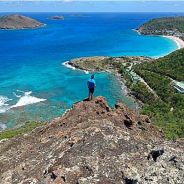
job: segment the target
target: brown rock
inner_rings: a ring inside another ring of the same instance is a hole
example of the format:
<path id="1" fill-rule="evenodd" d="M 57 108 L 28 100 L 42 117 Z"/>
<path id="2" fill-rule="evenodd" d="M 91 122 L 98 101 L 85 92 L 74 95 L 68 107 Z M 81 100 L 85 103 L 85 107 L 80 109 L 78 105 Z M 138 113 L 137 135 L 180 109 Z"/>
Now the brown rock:
<path id="1" fill-rule="evenodd" d="M 37 128 L 28 134 L 7 140 L 0 143 L 0 184 L 10 183 L 15 184 L 21 183 L 52 184 L 113 184 L 142 183 L 146 184 L 153 183 L 153 184 L 174 183 L 179 184 L 183 182 L 184 164 L 184 150 L 182 144 L 182 140 L 174 143 L 163 140 L 163 133 L 156 127 L 150 123 L 147 123 L 147 117 L 141 115 L 137 115 L 134 111 L 127 108 L 122 104 L 118 104 L 114 110 L 110 108 L 103 97 L 98 97 L 91 101 L 85 101 L 74 104 L 72 109 L 66 113 L 63 117 L 58 118 L 49 124 L 45 126 Z"/>
<path id="2" fill-rule="evenodd" d="M 6 16 L 1 16 L 0 19 L 0 29 L 19 29 L 38 28 L 44 25 L 44 24 L 39 22 L 36 20 L 32 19 L 32 18 L 20 15 L 8 15 Z"/>

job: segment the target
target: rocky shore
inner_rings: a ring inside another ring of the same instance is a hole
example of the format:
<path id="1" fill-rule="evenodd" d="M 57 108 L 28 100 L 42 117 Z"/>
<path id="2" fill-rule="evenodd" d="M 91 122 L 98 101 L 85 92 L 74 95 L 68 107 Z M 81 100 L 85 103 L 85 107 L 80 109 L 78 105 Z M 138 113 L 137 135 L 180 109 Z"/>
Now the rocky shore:
<path id="1" fill-rule="evenodd" d="M 173 183 L 178 184 L 182 184 L 184 175 L 184 153 L 183 140 L 172 142 L 165 141 L 161 130 L 151 124 L 150 119 L 146 116 L 137 114 L 135 111 L 129 109 L 124 105 L 120 103 L 115 105 L 114 109 L 110 108 L 103 97 L 98 97 L 91 101 L 84 101 L 74 104 L 72 109 L 63 116 L 52 121 L 51 123 L 35 129 L 31 132 L 11 139 L 0 142 L 0 183 L 5 184 L 31 183 L 38 184 L 100 184 L 143 184 L 161 184 L 165 183 L 169 184 Z"/>
<path id="2" fill-rule="evenodd" d="M 0 29 L 13 29 L 11 30 L 18 29 L 33 29 L 41 27 L 45 25 L 45 24 L 42 23 L 36 20 L 29 17 L 23 16 L 24 15 L 20 15 L 14 14 L 16 15 L 11 15 L 1 16 L 0 19 Z"/>

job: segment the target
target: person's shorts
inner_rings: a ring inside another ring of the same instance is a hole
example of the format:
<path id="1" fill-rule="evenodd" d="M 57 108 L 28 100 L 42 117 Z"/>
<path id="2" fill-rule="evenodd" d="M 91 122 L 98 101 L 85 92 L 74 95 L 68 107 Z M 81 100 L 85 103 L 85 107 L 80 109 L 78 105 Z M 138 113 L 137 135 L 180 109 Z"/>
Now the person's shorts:
<path id="1" fill-rule="evenodd" d="M 94 88 L 89 88 L 89 92 L 93 94 L 94 92 Z"/>

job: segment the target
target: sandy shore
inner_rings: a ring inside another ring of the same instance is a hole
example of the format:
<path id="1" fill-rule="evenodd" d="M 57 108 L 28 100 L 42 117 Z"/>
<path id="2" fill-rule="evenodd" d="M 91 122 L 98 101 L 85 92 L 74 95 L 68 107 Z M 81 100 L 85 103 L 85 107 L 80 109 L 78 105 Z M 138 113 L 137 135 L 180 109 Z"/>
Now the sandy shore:
<path id="1" fill-rule="evenodd" d="M 168 38 L 174 41 L 174 43 L 175 41 L 178 47 L 178 49 L 184 48 L 184 41 L 178 37 L 174 36 L 162 36 Z"/>

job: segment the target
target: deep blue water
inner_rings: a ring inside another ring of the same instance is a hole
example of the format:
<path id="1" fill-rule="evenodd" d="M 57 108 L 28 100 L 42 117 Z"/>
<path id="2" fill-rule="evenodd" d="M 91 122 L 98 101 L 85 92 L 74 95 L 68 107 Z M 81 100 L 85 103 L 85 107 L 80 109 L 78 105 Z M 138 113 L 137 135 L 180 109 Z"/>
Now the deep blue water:
<path id="1" fill-rule="evenodd" d="M 86 82 L 90 75 L 80 71 L 68 69 L 62 65 L 63 62 L 77 57 L 92 56 L 110 56 L 133 55 L 157 57 L 168 53 L 174 51 L 177 47 L 175 43 L 167 38 L 152 36 L 143 36 L 139 35 L 133 30 L 143 23 L 152 18 L 164 16 L 172 14 L 128 13 L 88 13 L 81 16 L 76 16 L 72 13 L 31 13 L 33 14 L 22 13 L 36 19 L 46 24 L 46 26 L 42 28 L 30 30 L 1 30 L 0 33 L 0 130 L 3 127 L 12 127 L 26 121 L 33 120 L 49 120 L 62 114 L 66 108 L 70 108 L 73 103 L 86 97 L 88 93 L 86 86 Z M 112 76 L 105 73 L 95 75 L 97 86 L 95 95 L 102 95 L 106 97 L 111 106 L 118 101 L 123 101 L 130 107 L 135 107 L 134 101 L 126 96 L 120 86 L 118 81 Z M 49 17 L 55 15 L 65 15 L 65 21 L 55 20 L 50 20 Z M 40 99 L 45 99 L 45 101 L 29 105 L 27 105 Z M 33 93 L 24 93 L 29 91 Z M 9 108 L 15 106 L 17 108 Z M 24 106 L 20 105 L 28 104 Z"/>

